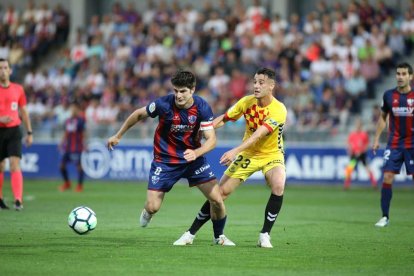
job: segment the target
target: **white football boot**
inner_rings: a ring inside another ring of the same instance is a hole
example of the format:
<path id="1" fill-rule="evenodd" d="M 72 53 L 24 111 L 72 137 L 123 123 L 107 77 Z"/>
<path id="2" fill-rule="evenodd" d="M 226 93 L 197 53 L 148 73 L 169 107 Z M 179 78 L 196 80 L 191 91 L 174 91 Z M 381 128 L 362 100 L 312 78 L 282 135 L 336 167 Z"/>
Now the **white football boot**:
<path id="1" fill-rule="evenodd" d="M 188 231 L 186 231 L 180 238 L 173 243 L 173 245 L 180 246 L 190 245 L 193 244 L 193 241 L 195 237 L 195 235 L 193 235 Z"/>
<path id="2" fill-rule="evenodd" d="M 270 241 L 271 238 L 269 234 L 267 232 L 265 233 L 260 233 L 259 235 L 259 239 L 257 244 L 259 247 L 266 248 L 273 248 L 273 247 Z"/>
<path id="3" fill-rule="evenodd" d="M 220 238 L 214 238 L 213 243 L 217 245 L 228 246 L 235 246 L 235 243 L 230 240 L 223 234 L 218 237 Z"/>
<path id="4" fill-rule="evenodd" d="M 152 218 L 152 215 L 147 212 L 145 208 L 144 208 L 140 216 L 140 223 L 141 227 L 146 227 L 148 225 Z"/>
<path id="5" fill-rule="evenodd" d="M 389 224 L 389 220 L 388 218 L 384 216 L 385 217 L 383 217 L 374 225 L 377 227 L 384 227 L 388 225 Z"/>

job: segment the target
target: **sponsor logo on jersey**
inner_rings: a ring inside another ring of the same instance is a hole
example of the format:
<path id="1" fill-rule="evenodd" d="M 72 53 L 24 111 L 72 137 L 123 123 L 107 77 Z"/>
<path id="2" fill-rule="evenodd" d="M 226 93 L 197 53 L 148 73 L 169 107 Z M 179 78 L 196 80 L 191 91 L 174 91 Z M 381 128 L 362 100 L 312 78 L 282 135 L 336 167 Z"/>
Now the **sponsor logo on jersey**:
<path id="1" fill-rule="evenodd" d="M 178 125 L 172 124 L 174 125 L 171 125 L 170 131 L 173 132 L 192 132 L 194 130 L 195 126 L 193 125 Z"/>
<path id="2" fill-rule="evenodd" d="M 393 106 L 392 111 L 395 116 L 408 117 L 413 117 L 414 107 L 394 107 Z"/>
<path id="3" fill-rule="evenodd" d="M 411 106 L 414 104 L 414 99 L 407 99 L 407 103 L 410 107 Z"/>
<path id="4" fill-rule="evenodd" d="M 274 126 L 275 127 L 279 126 L 278 125 L 278 124 L 275 120 L 271 119 L 269 119 L 268 122 L 269 124 Z"/>

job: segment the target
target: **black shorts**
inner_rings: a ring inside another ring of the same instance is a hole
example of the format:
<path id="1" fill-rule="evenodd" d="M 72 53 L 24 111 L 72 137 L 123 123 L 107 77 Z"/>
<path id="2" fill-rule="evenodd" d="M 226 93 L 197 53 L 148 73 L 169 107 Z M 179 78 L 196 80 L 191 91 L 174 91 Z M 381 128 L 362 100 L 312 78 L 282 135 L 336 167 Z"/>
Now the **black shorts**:
<path id="1" fill-rule="evenodd" d="M 366 162 L 367 156 L 366 152 L 362 152 L 364 153 L 358 154 L 360 155 L 352 154 L 351 159 L 355 159 L 357 162 L 361 162 L 365 167 L 367 164 L 367 160 Z"/>
<path id="2" fill-rule="evenodd" d="M 4 160 L 6 158 L 13 156 L 21 158 L 22 156 L 22 134 L 21 130 L 19 126 L 15 126 L 17 127 L 4 128 L 0 128 L 0 162 Z"/>

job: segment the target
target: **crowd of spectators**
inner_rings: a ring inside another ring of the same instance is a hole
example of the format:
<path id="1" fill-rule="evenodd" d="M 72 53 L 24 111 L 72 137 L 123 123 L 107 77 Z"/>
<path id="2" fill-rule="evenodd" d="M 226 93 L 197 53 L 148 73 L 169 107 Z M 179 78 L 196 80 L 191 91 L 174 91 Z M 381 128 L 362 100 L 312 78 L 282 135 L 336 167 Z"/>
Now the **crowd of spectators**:
<path id="1" fill-rule="evenodd" d="M 17 75 L 19 69 L 31 68 L 36 67 L 51 48 L 64 44 L 66 42 L 69 32 L 69 14 L 60 5 L 56 5 L 53 10 L 45 3 L 37 8 L 32 0 L 28 0 L 26 9 L 23 11 L 16 10 L 13 4 L 9 5 L 5 10 L 0 10 L 0 57 L 8 59 L 13 66 L 13 69 Z"/>
<path id="2" fill-rule="evenodd" d="M 47 130 L 59 126 L 68 115 L 67 106 L 70 101 L 76 100 L 82 103 L 87 121 L 92 127 L 100 126 L 109 133 L 136 108 L 147 104 L 152 100 L 171 91 L 169 77 L 179 68 L 189 68 L 198 76 L 197 93 L 205 98 L 211 105 L 215 114 L 222 113 L 239 99 L 251 91 L 251 78 L 258 68 L 264 66 L 277 70 L 278 84 L 275 96 L 286 104 L 288 111 L 287 129 L 294 124 L 297 131 L 328 130 L 332 133 L 347 126 L 352 115 L 360 115 L 362 99 L 372 99 L 376 97 L 376 87 L 383 77 L 390 72 L 398 59 L 410 54 L 413 48 L 414 26 L 414 2 L 402 13 L 378 0 L 373 6 L 366 0 L 328 5 L 323 1 L 318 2 L 314 10 L 304 15 L 293 13 L 286 18 L 270 12 L 271 8 L 263 6 L 259 0 L 252 1 L 249 5 L 237 0 L 230 7 L 226 1 L 202 1 L 202 8 L 196 9 L 190 4 L 183 5 L 174 0 L 171 4 L 161 1 L 148 1 L 146 10 L 137 12 L 133 2 L 125 6 L 115 2 L 109 14 L 92 16 L 87 26 L 75 31 L 73 38 L 63 50 L 55 63 L 47 71 L 33 70 L 25 76 L 24 83 L 29 102 L 28 107 L 35 123 Z M 27 32 L 40 38 L 42 24 L 49 24 L 54 39 L 62 41 L 68 36 L 59 38 L 56 30 L 62 21 L 67 23 L 67 15 L 63 21 L 57 8 L 53 11 L 48 10 L 47 5 L 37 10 L 29 5 L 22 17 L 16 16 L 15 26 L 24 26 L 24 31 L 10 25 L 10 10 L 3 14 L 0 28 L 9 28 L 8 38 L 0 38 L 3 45 L 8 43 L 11 50 L 24 38 Z M 36 52 L 42 52 L 42 45 L 38 43 Z M 44 9 L 49 11 L 48 15 L 39 16 Z M 32 16 L 24 17 L 31 10 L 35 10 Z M 32 54 L 25 56 L 35 60 Z"/>

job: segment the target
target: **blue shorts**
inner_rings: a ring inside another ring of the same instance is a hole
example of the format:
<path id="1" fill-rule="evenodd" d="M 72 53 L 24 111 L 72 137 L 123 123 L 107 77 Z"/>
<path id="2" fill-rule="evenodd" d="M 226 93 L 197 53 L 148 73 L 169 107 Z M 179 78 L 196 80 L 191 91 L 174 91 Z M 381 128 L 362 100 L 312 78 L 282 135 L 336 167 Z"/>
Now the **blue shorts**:
<path id="1" fill-rule="evenodd" d="M 188 181 L 190 187 L 205 183 L 215 179 L 217 179 L 212 171 L 210 165 L 206 161 L 205 157 L 199 157 L 194 161 L 189 163 L 181 164 L 169 164 L 153 161 L 151 165 L 150 174 L 149 172 L 148 190 L 153 190 L 167 192 L 171 190 L 175 183 L 182 178 L 186 178 Z"/>
<path id="2" fill-rule="evenodd" d="M 387 148 L 384 152 L 384 158 L 383 156 L 384 162 L 383 171 L 386 172 L 392 172 L 396 174 L 399 174 L 403 163 L 405 164 L 407 175 L 413 175 L 414 173 L 414 149 L 391 149 Z"/>
<path id="3" fill-rule="evenodd" d="M 72 162 L 77 165 L 80 165 L 81 163 L 81 157 L 82 153 L 78 152 L 73 153 L 69 152 L 65 152 L 62 157 L 61 163 L 63 164 L 67 164 L 68 162 Z"/>

